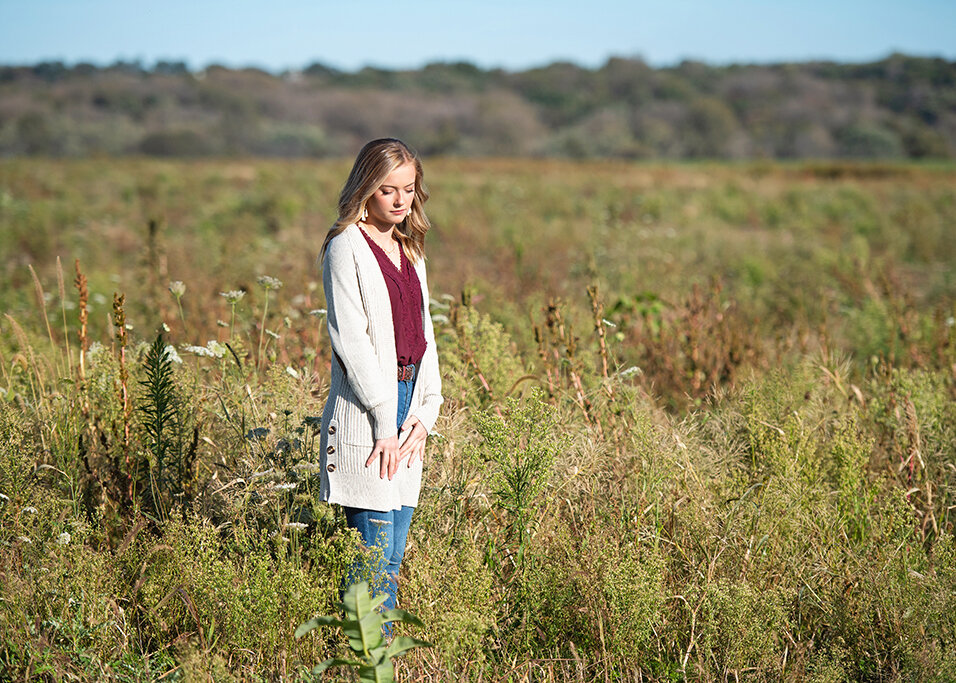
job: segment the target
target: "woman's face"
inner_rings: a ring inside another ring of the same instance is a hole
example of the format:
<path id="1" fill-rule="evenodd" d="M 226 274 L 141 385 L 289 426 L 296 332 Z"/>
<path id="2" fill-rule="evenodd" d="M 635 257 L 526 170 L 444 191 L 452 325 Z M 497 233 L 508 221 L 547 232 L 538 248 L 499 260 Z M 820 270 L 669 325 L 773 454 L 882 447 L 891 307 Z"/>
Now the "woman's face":
<path id="1" fill-rule="evenodd" d="M 415 192 L 416 171 L 413 162 L 408 162 L 393 171 L 373 194 L 366 203 L 368 215 L 365 221 L 378 227 L 384 228 L 400 224 L 411 210 Z"/>

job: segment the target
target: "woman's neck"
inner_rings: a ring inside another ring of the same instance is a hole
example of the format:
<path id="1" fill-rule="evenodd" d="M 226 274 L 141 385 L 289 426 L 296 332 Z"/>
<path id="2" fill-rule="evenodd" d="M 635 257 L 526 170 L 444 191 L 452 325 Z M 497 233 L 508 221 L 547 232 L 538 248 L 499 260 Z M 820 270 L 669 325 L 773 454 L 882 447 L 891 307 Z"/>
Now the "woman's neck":
<path id="1" fill-rule="evenodd" d="M 380 226 L 365 220 L 358 221 L 360 229 L 363 229 L 370 238 L 386 251 L 388 252 L 394 240 L 394 225 Z"/>
<path id="2" fill-rule="evenodd" d="M 373 221 L 366 218 L 358 221 L 361 226 L 365 228 L 370 235 L 378 235 L 390 237 L 395 226 L 391 224 L 379 225 Z"/>

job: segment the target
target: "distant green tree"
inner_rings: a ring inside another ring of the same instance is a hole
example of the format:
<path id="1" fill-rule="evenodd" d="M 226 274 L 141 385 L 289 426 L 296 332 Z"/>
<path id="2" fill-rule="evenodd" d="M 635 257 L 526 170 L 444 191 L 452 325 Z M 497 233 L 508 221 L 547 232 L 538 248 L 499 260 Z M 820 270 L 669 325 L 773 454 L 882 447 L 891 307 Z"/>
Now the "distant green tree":
<path id="1" fill-rule="evenodd" d="M 720 158 L 727 155 L 729 139 L 737 127 L 737 122 L 733 113 L 726 104 L 716 98 L 706 97 L 695 100 L 689 107 L 684 133 L 686 141 L 686 156 L 694 158 Z"/>
<path id="2" fill-rule="evenodd" d="M 215 151 L 209 141 L 209 137 L 193 130 L 183 129 L 160 131 L 148 134 L 141 141 L 138 147 L 138 151 L 151 156 L 172 157 L 193 157 L 211 153 Z"/>
<path id="3" fill-rule="evenodd" d="M 902 156 L 903 149 L 899 136 L 891 130 L 883 126 L 872 123 L 861 122 L 852 124 L 838 131 L 837 139 L 841 156 L 856 158 L 894 158 Z"/>
<path id="4" fill-rule="evenodd" d="M 168 75 L 185 75 L 189 73 L 189 70 L 185 62 L 181 61 L 168 61 L 163 60 L 156 62 L 152 71 L 157 74 Z"/>
<path id="5" fill-rule="evenodd" d="M 55 152 L 52 136 L 45 114 L 37 112 L 28 112 L 19 118 L 16 125 L 17 135 L 23 150 L 26 154 L 50 154 Z"/>
<path id="6" fill-rule="evenodd" d="M 42 62 L 35 65 L 32 69 L 33 74 L 40 79 L 49 82 L 57 81 L 65 77 L 68 73 L 68 69 L 62 61 L 52 61 L 48 62 Z"/>

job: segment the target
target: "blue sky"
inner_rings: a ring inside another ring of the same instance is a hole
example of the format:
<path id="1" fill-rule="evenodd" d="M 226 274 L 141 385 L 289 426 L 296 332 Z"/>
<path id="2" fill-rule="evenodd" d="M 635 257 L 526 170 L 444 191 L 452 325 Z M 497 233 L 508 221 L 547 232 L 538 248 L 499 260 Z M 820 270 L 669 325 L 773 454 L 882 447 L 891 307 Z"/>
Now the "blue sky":
<path id="1" fill-rule="evenodd" d="M 138 59 L 149 65 L 159 59 L 184 60 L 194 69 L 214 63 L 282 70 L 318 62 L 350 71 L 368 65 L 392 68 L 416 68 L 428 62 L 466 60 L 483 67 L 520 69 L 564 59 L 594 68 L 611 56 L 639 56 L 656 66 L 673 64 L 687 58 L 715 64 L 804 60 L 871 61 L 895 51 L 956 59 L 956 0 L 655 0 L 579 0 L 573 3 L 562 0 L 391 0 L 335 0 L 229 0 L 0 0 L 0 64 L 26 64 L 44 60 L 89 61 L 99 64 Z"/>

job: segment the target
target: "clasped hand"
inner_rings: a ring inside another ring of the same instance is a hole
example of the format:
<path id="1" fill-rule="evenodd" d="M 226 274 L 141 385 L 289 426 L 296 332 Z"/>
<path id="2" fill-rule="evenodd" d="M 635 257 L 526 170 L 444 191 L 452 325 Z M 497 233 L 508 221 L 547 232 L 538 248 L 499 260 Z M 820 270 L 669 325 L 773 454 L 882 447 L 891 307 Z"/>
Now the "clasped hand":
<path id="1" fill-rule="evenodd" d="M 417 417 L 411 416 L 403 424 L 400 431 L 409 434 L 400 447 L 398 435 L 376 440 L 371 453 L 366 462 L 366 467 L 372 466 L 376 458 L 380 458 L 380 478 L 392 479 L 402 461 L 407 459 L 407 466 L 411 467 L 417 457 L 424 463 L 425 444 L 427 437 L 427 432 Z"/>

